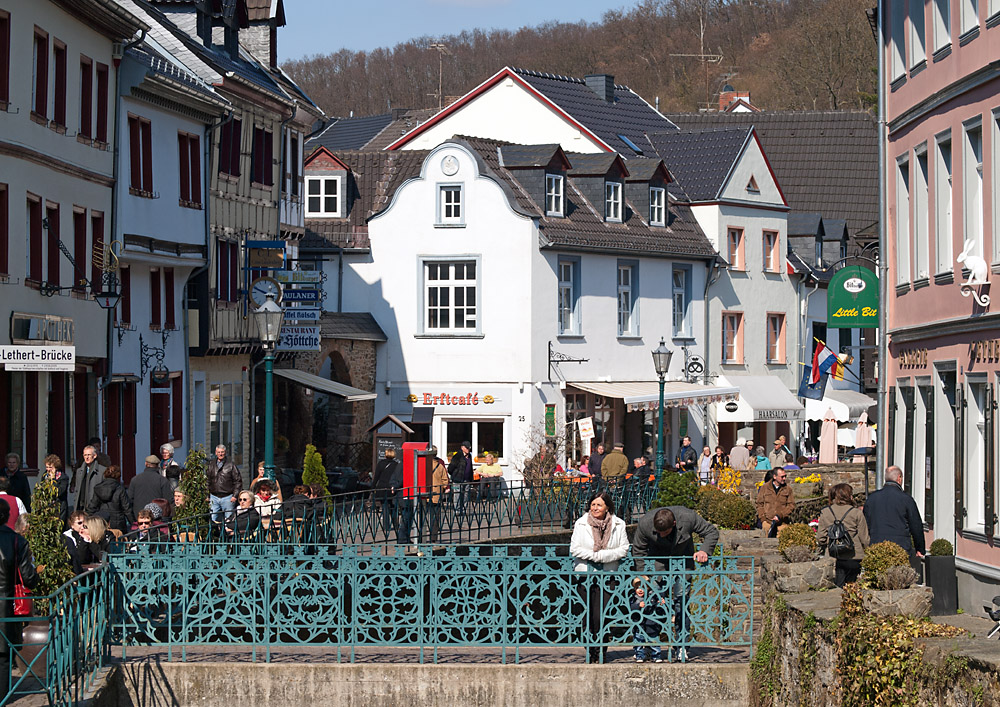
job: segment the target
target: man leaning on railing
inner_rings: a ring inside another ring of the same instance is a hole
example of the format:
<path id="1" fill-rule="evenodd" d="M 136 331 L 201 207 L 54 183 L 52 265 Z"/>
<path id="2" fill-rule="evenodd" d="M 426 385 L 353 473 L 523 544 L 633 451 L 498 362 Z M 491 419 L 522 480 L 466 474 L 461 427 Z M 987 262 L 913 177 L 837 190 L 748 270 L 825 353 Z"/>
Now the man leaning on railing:
<path id="1" fill-rule="evenodd" d="M 4 500 L 0 499 L 0 577 L 2 597 L 15 597 L 15 584 L 19 583 L 29 589 L 35 588 L 38 578 L 27 541 L 5 525 L 10 515 L 10 505 Z M 11 621 L 14 617 L 14 601 L 10 599 L 0 601 L 0 621 L 3 625 L 3 640 L 0 644 L 0 659 L 4 664 L 0 686 L 0 699 L 9 693 L 14 650 L 20 646 L 21 621 Z"/>

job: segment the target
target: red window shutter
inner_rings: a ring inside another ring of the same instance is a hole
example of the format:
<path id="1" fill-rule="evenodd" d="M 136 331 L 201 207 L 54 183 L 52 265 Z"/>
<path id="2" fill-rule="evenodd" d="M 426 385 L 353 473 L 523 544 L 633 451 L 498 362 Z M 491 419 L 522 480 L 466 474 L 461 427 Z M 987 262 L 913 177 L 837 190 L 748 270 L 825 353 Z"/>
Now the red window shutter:
<path id="1" fill-rule="evenodd" d="M 81 282 L 86 276 L 87 250 L 87 224 L 86 211 L 80 210 L 74 210 L 73 215 L 74 239 L 74 248 L 73 253 L 77 268 L 72 275 L 74 286 L 74 290 L 81 292 L 84 290 L 84 286 Z"/>
<path id="2" fill-rule="evenodd" d="M 130 186 L 132 189 L 141 190 L 142 186 L 141 167 L 141 141 L 139 119 L 133 116 L 128 116 L 129 143 L 130 169 Z"/>
<path id="3" fill-rule="evenodd" d="M 165 327 L 168 329 L 176 329 L 175 316 L 174 291 L 174 272 L 173 268 L 165 268 L 163 272 L 164 286 L 164 297 Z"/>
<path id="4" fill-rule="evenodd" d="M 184 400 L 183 389 L 183 375 L 171 378 L 172 416 L 172 432 L 171 437 L 172 441 L 182 441 L 183 437 Z"/>
<path id="5" fill-rule="evenodd" d="M 217 293 L 216 298 L 223 301 L 228 300 L 228 269 L 229 265 L 227 247 L 228 244 L 222 241 L 217 241 L 217 260 L 216 264 L 217 272 Z"/>
<path id="6" fill-rule="evenodd" d="M 188 136 L 179 132 L 178 137 L 179 169 L 180 181 L 180 200 L 186 202 L 191 202 L 190 183 L 189 175 L 190 175 Z"/>
<path id="7" fill-rule="evenodd" d="M 255 127 L 252 134 L 251 159 L 251 181 L 255 183 L 261 183 L 261 152 L 263 148 L 262 134 L 262 130 Z"/>
<path id="8" fill-rule="evenodd" d="M 229 243 L 229 301 L 233 302 L 237 301 L 238 291 L 238 245 L 234 243 Z"/>
<path id="9" fill-rule="evenodd" d="M 202 202 L 201 183 L 200 146 L 200 139 L 196 136 L 188 136 L 188 143 L 190 150 L 190 158 L 189 162 L 190 168 L 190 201 L 200 205 Z"/>
<path id="10" fill-rule="evenodd" d="M 231 137 L 231 126 L 232 120 L 222 125 L 220 129 L 219 152 L 219 173 L 229 174 L 229 162 Z"/>
<path id="11" fill-rule="evenodd" d="M 131 324 L 131 305 L 130 268 L 122 268 L 118 271 L 121 282 L 121 297 L 120 301 L 121 313 L 121 321 L 125 324 Z"/>
<path id="12" fill-rule="evenodd" d="M 60 238 L 60 212 L 58 206 L 46 208 L 46 216 L 49 222 L 47 243 L 48 247 L 47 254 L 47 270 L 46 281 L 50 284 L 58 286 L 60 283 L 60 258 L 62 257 L 57 244 Z"/>
<path id="13" fill-rule="evenodd" d="M 93 252 L 102 252 L 104 241 L 104 217 L 102 213 L 91 213 L 91 229 L 93 248 L 91 254 L 91 279 L 93 292 L 96 293 L 103 290 L 103 271 L 92 257 Z"/>
<path id="14" fill-rule="evenodd" d="M 151 326 L 158 327 L 161 325 L 161 296 L 160 273 L 159 269 L 150 269 L 150 292 L 151 314 Z"/>
<path id="15" fill-rule="evenodd" d="M 86 138 L 92 138 L 93 108 L 93 64 L 89 58 L 81 56 L 80 65 L 80 127 L 79 131 L 80 135 Z"/>
<path id="16" fill-rule="evenodd" d="M 0 11 L 0 101 L 6 102 L 9 101 L 10 48 L 10 14 L 4 11 Z"/>
<path id="17" fill-rule="evenodd" d="M 108 113 L 109 69 L 107 65 L 98 63 L 96 68 L 97 80 L 96 139 L 101 142 L 107 143 L 108 139 Z"/>
<path id="18" fill-rule="evenodd" d="M 37 450 L 38 446 L 38 372 L 26 372 L 25 377 L 25 424 L 26 430 L 24 443 L 25 453 L 25 463 L 28 468 L 37 468 L 38 464 Z"/>
<path id="19" fill-rule="evenodd" d="M 241 173 L 240 167 L 242 124 L 240 120 L 233 119 L 231 122 L 231 137 L 229 145 L 229 166 L 228 173 L 233 176 L 239 177 Z"/>
<path id="20" fill-rule="evenodd" d="M 39 282 L 42 280 L 42 246 L 43 242 L 42 233 L 42 208 L 40 200 L 28 198 L 28 203 L 30 251 L 28 275 L 29 279 Z"/>
<path id="21" fill-rule="evenodd" d="M 142 190 L 151 194 L 153 191 L 152 148 L 151 131 L 151 123 L 147 120 L 140 120 L 140 127 L 142 146 L 141 157 L 142 155 Z"/>
<path id="22" fill-rule="evenodd" d="M 8 189 L 6 184 L 0 184 L 0 274 L 10 274 L 9 265 L 9 212 Z"/>
<path id="23" fill-rule="evenodd" d="M 273 133 L 269 131 L 263 131 L 263 150 L 261 164 L 263 183 L 269 186 L 273 186 L 274 181 L 273 156 Z"/>
<path id="24" fill-rule="evenodd" d="M 36 29 L 35 40 L 35 58 L 36 64 L 34 112 L 43 116 L 47 116 L 48 57 L 49 51 L 48 36 Z"/>
<path id="25" fill-rule="evenodd" d="M 54 49 L 54 114 L 53 119 L 57 125 L 66 126 L 66 101 L 67 79 L 67 53 L 66 46 L 56 42 Z"/>

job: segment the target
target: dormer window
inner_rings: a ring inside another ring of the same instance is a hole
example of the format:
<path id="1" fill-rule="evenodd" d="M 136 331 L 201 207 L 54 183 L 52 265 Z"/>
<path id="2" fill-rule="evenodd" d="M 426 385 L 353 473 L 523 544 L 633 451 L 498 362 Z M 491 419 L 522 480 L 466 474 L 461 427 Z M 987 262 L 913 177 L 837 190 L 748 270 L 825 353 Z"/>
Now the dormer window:
<path id="1" fill-rule="evenodd" d="M 622 222 L 622 186 L 620 182 L 605 182 L 605 220 L 611 222 Z"/>
<path id="2" fill-rule="evenodd" d="M 649 194 L 650 211 L 649 216 L 649 221 L 651 225 L 658 226 L 665 226 L 665 189 L 661 187 L 651 187 Z"/>
<path id="3" fill-rule="evenodd" d="M 338 218 L 342 217 L 342 177 L 337 176 L 333 177 L 326 176 L 324 177 L 307 177 L 307 202 L 306 215 L 310 217 L 328 217 Z"/>
<path id="4" fill-rule="evenodd" d="M 545 208 L 546 215 L 563 217 L 564 213 L 564 178 L 562 175 L 546 174 L 545 182 L 546 184 Z"/>

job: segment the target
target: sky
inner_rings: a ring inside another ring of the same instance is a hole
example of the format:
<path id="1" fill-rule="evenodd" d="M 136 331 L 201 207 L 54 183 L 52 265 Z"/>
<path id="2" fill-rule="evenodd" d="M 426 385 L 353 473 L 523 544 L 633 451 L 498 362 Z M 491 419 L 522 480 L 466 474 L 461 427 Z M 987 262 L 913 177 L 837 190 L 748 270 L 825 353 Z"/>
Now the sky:
<path id="1" fill-rule="evenodd" d="M 279 30 L 279 62 L 320 54 L 332 53 L 344 48 L 355 50 L 369 50 L 381 47 L 391 47 L 410 39 L 425 36 L 437 37 L 474 29 L 518 29 L 524 26 L 535 26 L 549 21 L 572 22 L 596 22 L 607 10 L 636 5 L 636 0 L 367 0 L 343 2 L 332 0 L 283 0 L 287 25 Z"/>

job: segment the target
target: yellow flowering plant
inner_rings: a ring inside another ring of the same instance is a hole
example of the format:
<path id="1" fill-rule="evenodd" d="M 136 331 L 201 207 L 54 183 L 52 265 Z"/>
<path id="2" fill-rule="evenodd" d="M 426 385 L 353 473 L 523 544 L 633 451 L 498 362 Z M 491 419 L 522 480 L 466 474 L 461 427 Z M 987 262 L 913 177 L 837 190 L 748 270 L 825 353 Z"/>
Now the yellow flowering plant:
<path id="1" fill-rule="evenodd" d="M 742 480 L 742 475 L 740 471 L 727 466 L 720 470 L 717 485 L 718 488 L 726 493 L 734 494 L 739 493 Z"/>

